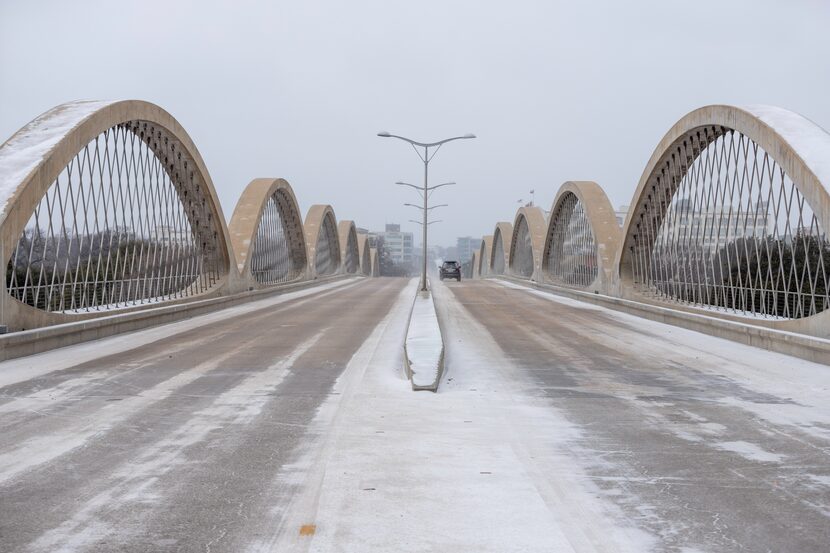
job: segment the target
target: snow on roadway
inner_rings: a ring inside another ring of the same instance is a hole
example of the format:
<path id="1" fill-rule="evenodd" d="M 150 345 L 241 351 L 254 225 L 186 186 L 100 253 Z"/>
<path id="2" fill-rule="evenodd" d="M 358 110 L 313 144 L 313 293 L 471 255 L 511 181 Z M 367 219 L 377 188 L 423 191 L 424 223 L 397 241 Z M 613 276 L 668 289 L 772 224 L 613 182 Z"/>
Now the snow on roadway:
<path id="1" fill-rule="evenodd" d="M 826 399 L 830 393 L 830 370 L 824 365 L 643 318 L 630 314 L 505 281 L 493 280 L 504 287 L 521 290 L 546 300 L 573 308 L 601 312 L 614 322 L 605 326 L 597 323 L 593 331 L 602 333 L 605 344 L 622 352 L 646 348 L 651 354 L 668 358 L 695 358 L 702 369 L 707 366 L 719 375 L 729 378 L 747 389 L 787 400 L 797 398 L 796 402 L 760 403 L 747 401 L 734 397 L 725 397 L 719 400 L 724 404 L 740 408 L 773 424 L 796 426 L 802 431 L 824 440 L 830 439 L 830 408 Z M 648 334 L 662 336 L 661 340 L 650 339 Z"/>
<path id="2" fill-rule="evenodd" d="M 395 306 L 356 353 L 335 386 L 335 393 L 319 410 L 302 458 L 283 470 L 277 482 L 300 487 L 290 505 L 274 505 L 272 516 L 278 531 L 249 548 L 250 552 L 299 550 L 357 552 L 424 551 L 446 552 L 601 551 L 643 552 L 655 542 L 649 534 L 626 524 L 617 506 L 605 499 L 571 454 L 581 433 L 546 399 L 529 396 L 513 378 L 516 369 L 483 327 L 439 285 L 435 292 L 455 324 L 447 331 L 448 355 L 446 381 L 437 394 L 412 393 L 404 377 L 400 345 L 416 280 L 400 294 Z"/>
<path id="3" fill-rule="evenodd" d="M 321 407 L 295 463 L 282 467 L 272 486 L 297 490 L 289 504 L 277 501 L 262 517 L 270 535 L 255 534 L 249 551 L 438 551 L 442 552 L 595 551 L 643 552 L 658 544 L 654 535 L 630 525 L 628 518 L 586 471 L 600 463 L 585 447 L 584 431 L 570 422 L 551 400 L 536 395 L 517 375 L 520 371 L 487 331 L 440 283 L 434 290 L 441 320 L 451 322 L 445 329 L 447 371 L 438 394 L 413 393 L 403 373 L 401 344 L 417 280 L 413 280 L 351 359 L 327 401 Z M 753 406 L 820 435 L 829 419 L 825 403 L 830 378 L 826 367 L 533 290 L 528 291 L 545 299 L 588 310 L 606 312 L 611 321 L 605 331 L 609 346 L 625 351 L 642 346 L 643 334 L 649 331 L 666 338 L 661 346 L 650 337 L 649 346 L 682 355 L 706 355 L 713 360 L 739 357 L 743 363 L 719 363 L 717 370 L 756 389 L 767 389 L 799 399 L 797 405 Z M 277 365 L 264 374 L 249 377 L 189 420 L 159 448 L 137 455 L 134 469 L 121 471 L 118 482 L 97 496 L 85 499 L 73 516 L 33 545 L 46 551 L 69 535 L 74 537 L 68 549 L 80 549 L 98 537 L 117 531 L 97 518 L 103 509 L 145 499 L 153 495 L 154 475 L 164 467 L 174 466 L 183 448 L 199 438 L 210 424 L 240 425 L 256 415 L 259 399 L 250 404 L 252 390 L 272 390 L 279 382 L 283 368 Z M 69 351 L 94 358 L 228 317 L 343 285 L 334 284 L 254 302 L 182 322 L 119 337 L 28 358 L 24 361 L 40 374 L 66 366 Z M 782 457 L 750 442 L 718 439 L 723 426 L 688 412 L 696 427 L 686 437 L 764 464 L 782 462 Z M 2 468 L 6 476 L 47 458 L 66 447 L 79 447 L 87 437 L 81 427 L 51 438 L 51 444 L 30 443 Z M 153 401 L 180 383 L 167 381 L 134 401 Z M 1 363 L 0 379 L 20 380 L 12 365 Z M 18 405 L 27 408 L 50 397 L 44 391 Z M 188 380 L 206 367 L 194 367 L 173 378 Z M 295 356 L 313 346 L 319 335 L 296 348 Z M 826 476 L 810 475 L 818 486 L 826 486 Z M 638 497 L 631 497 L 645 512 L 652 508 Z M 116 419 L 121 406 L 113 405 L 110 414 Z M 59 387 L 49 393 L 68 393 Z"/>
<path id="4" fill-rule="evenodd" d="M 291 353 L 263 371 L 252 374 L 230 389 L 217 396 L 210 406 L 197 412 L 170 435 L 151 447 L 137 452 L 135 457 L 116 469 L 113 485 L 81 503 L 70 518 L 57 527 L 43 533 L 29 548 L 34 551 L 80 551 L 97 542 L 105 541 L 107 536 L 117 535 L 123 539 L 127 527 L 115 527 L 105 522 L 105 515 L 127 505 L 155 502 L 164 490 L 158 490 L 160 477 L 179 466 L 192 461 L 183 453 L 187 448 L 204 440 L 208 434 L 218 428 L 246 425 L 260 413 L 270 398 L 269 394 L 276 390 L 296 360 L 317 343 L 326 330 L 321 331 L 297 345 Z M 239 352 L 235 350 L 221 357 L 226 360 Z"/>
<path id="5" fill-rule="evenodd" d="M 107 405 L 103 412 L 104 425 L 93 423 L 83 418 L 69 420 L 58 432 L 46 433 L 26 441 L 0 455 L 0 483 L 7 481 L 21 473 L 51 461 L 110 431 L 136 411 L 163 400 L 233 357 L 246 344 L 239 344 L 237 349 L 230 349 L 222 355 L 178 373 L 141 393 Z M 342 289 L 349 280 L 325 285 L 255 301 L 168 325 L 68 347 L 24 358 L 0 363 L 0 387 L 79 364 L 86 361 L 134 348 L 187 330 L 270 306 L 278 305 L 292 299 L 304 298 L 300 302 L 313 301 L 328 293 Z M 36 410 L 71 392 L 73 386 L 85 384 L 96 375 L 87 374 L 72 382 L 41 390 L 30 396 L 17 398 L 0 407 L 0 414 L 21 410 Z"/>

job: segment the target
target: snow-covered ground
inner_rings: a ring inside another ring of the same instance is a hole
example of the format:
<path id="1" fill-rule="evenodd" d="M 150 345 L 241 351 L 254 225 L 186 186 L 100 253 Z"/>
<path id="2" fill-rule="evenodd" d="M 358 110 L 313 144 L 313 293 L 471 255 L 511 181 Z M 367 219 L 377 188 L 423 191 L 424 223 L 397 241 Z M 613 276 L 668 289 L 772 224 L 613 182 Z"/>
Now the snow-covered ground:
<path id="1" fill-rule="evenodd" d="M 337 383 L 335 394 L 319 412 L 311 435 L 320 439 L 308 442 L 302 457 L 278 476 L 283 485 L 300 485 L 291 505 L 275 505 L 274 517 L 279 531 L 250 550 L 254 551 L 429 552 L 522 552 L 619 551 L 637 553 L 648 550 L 654 538 L 625 523 L 617 507 L 604 499 L 571 454 L 579 433 L 548 401 L 528 394 L 512 379 L 513 364 L 457 302 L 449 305 L 455 329 L 444 338 L 453 342 L 452 386 L 433 394 L 412 394 L 402 374 L 400 344 L 414 288 L 404 290 L 395 306 L 357 353 Z"/>
<path id="2" fill-rule="evenodd" d="M 437 390 L 443 361 L 444 347 L 439 323 L 431 293 L 418 291 L 415 296 L 405 343 L 409 361 L 413 389 L 422 389 Z"/>
<path id="3" fill-rule="evenodd" d="M 402 348 L 417 281 L 382 280 L 332 284 L 247 304 L 187 321 L 0 364 L 0 384 L 20 383 L 0 405 L 6 443 L 0 452 L 0 490 L 16 501 L 0 502 L 0 537 L 14 535 L 32 551 L 142 550 L 159 550 L 367 552 L 694 552 L 773 551 L 823 552 L 830 532 L 830 406 L 830 372 L 826 367 L 512 284 L 476 281 L 434 285 L 435 303 L 442 324 L 446 369 L 437 394 L 413 393 L 403 370 Z M 176 347 L 121 357 L 117 353 L 145 347 L 172 333 L 188 334 Z M 372 285 L 386 292 L 368 314 L 355 313 Z M 209 354 L 210 342 L 222 343 L 221 326 L 236 318 L 232 337 Z M 83 472 L 97 455 L 115 462 Z M 27 423 L 33 430 L 18 440 L 7 438 Z M 23 381 L 41 375 L 43 386 Z M 289 299 L 294 313 L 280 311 Z M 358 327 L 358 337 L 341 335 Z"/>
<path id="4" fill-rule="evenodd" d="M 830 440 L 830 368 L 808 361 L 642 318 L 633 315 L 505 281 L 496 281 L 502 286 L 523 291 L 553 303 L 602 314 L 619 323 L 614 328 L 615 332 L 606 332 L 603 339 L 607 344 L 621 352 L 637 348 L 636 337 L 628 331 L 622 331 L 627 327 L 636 327 L 644 333 L 639 338 L 657 335 L 667 337 L 662 343 L 649 340 L 648 344 L 640 344 L 654 354 L 667 358 L 702 358 L 701 351 L 712 360 L 720 377 L 725 377 L 755 392 L 781 398 L 788 402 L 762 403 L 747 401 L 734 397 L 721 398 L 721 402 L 743 409 L 773 424 L 793 425 L 817 438 Z"/>

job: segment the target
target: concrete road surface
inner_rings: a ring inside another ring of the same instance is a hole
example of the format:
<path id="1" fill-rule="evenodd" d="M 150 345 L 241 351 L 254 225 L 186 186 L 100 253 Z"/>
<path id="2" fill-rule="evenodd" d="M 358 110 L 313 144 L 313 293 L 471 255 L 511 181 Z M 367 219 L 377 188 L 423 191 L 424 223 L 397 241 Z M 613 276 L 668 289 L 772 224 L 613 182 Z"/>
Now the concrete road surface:
<path id="1" fill-rule="evenodd" d="M 292 486 L 275 478 L 302 445 L 310 422 L 352 356 L 385 315 L 406 282 L 401 279 L 379 279 L 292 294 L 151 331 L 145 331 L 0 364 L 0 378 L 20 379 L 27 368 L 36 376 L 0 388 L 0 551 L 240 551 L 272 529 L 273 516 Z"/>
<path id="2" fill-rule="evenodd" d="M 572 451 L 598 495 L 618 506 L 621 519 L 647 532 L 653 547 L 660 551 L 830 552 L 830 367 L 826 367 L 535 291 L 478 281 L 440 291 L 448 306 L 446 313 L 455 324 L 480 327 L 511 362 L 512 378 L 529 394 L 546 400 L 573 426 Z M 463 362 L 455 355 L 453 365 Z"/>
<path id="3" fill-rule="evenodd" d="M 447 347 L 447 370 L 438 394 L 411 391 L 402 374 L 401 343 L 415 283 L 400 278 L 341 282 L 236 307 L 191 320 L 0 364 L 0 551 L 431 551 L 440 552 L 577 551 L 581 552 L 828 551 L 830 531 L 830 368 L 509 285 L 480 281 L 434 284 Z"/>

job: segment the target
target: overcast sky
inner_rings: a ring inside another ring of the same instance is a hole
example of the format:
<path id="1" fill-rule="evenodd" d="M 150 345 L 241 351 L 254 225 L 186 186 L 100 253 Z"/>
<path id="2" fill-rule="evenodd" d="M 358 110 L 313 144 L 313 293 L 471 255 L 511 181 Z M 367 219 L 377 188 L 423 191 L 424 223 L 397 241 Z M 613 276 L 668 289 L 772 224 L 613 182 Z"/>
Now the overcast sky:
<path id="1" fill-rule="evenodd" d="M 144 99 L 162 106 L 181 122 L 204 156 L 228 220 L 240 192 L 253 177 L 284 177 L 292 184 L 304 212 L 313 203 L 332 203 L 338 218 L 354 219 L 358 225 L 380 230 L 386 222 L 401 222 L 404 230 L 419 231 L 419 226 L 405 222 L 419 213 L 402 202 L 417 200 L 415 192 L 392 184 L 398 180 L 422 183 L 423 166 L 408 144 L 375 136 L 381 129 L 427 142 L 473 131 L 479 139 L 448 144 L 431 164 L 431 182 L 457 181 L 458 185 L 435 192 L 434 201 L 451 205 L 437 210 L 444 222 L 432 226 L 434 243 L 452 245 L 457 236 L 491 234 L 496 220 L 512 220 L 519 199 L 528 200 L 534 188 L 536 203 L 548 209 L 563 180 L 597 180 L 615 205 L 628 204 L 645 164 L 661 137 L 677 119 L 698 106 L 715 103 L 762 103 L 778 105 L 803 114 L 828 130 L 830 126 L 830 2 L 819 0 L 767 1 L 745 0 L 563 2 L 545 1 L 270 1 L 66 1 L 0 0 L 0 141 L 52 106 L 75 99 Z"/>

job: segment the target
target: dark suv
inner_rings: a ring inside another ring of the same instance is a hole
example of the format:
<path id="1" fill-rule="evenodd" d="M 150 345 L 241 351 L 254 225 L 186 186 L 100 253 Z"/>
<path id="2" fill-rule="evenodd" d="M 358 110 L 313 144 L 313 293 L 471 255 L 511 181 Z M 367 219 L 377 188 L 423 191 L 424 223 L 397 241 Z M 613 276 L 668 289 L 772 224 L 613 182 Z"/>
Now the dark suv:
<path id="1" fill-rule="evenodd" d="M 459 262 L 453 261 L 445 261 L 440 268 L 439 273 L 440 280 L 444 280 L 444 278 L 456 278 L 460 283 L 461 279 L 461 266 Z"/>

